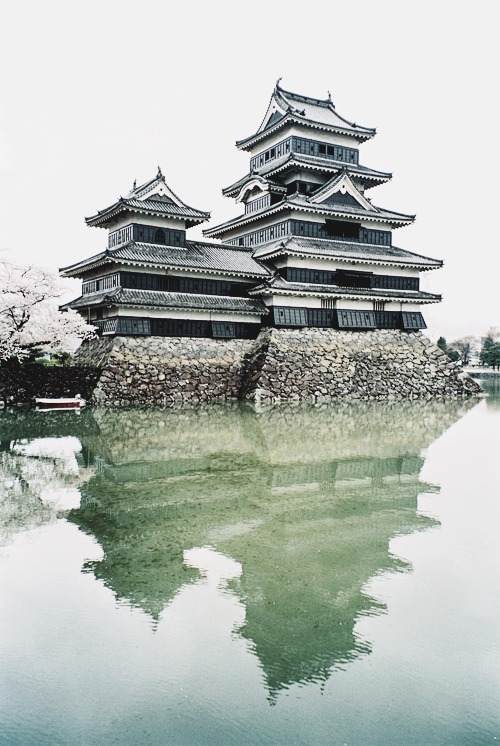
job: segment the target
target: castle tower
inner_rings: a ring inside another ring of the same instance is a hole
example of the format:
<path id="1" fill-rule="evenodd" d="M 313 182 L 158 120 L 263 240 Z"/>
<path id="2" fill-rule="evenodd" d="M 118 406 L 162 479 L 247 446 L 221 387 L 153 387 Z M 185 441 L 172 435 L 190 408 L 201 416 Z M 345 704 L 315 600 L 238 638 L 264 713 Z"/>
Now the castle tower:
<path id="1" fill-rule="evenodd" d="M 391 174 L 372 169 L 360 162 L 360 146 L 375 135 L 375 130 L 352 122 L 338 114 L 330 96 L 322 100 L 285 91 L 277 82 L 261 124 L 255 133 L 236 144 L 251 155 L 249 172 L 222 192 L 244 206 L 242 215 L 203 231 L 212 241 L 188 240 L 186 230 L 209 219 L 209 213 L 188 206 L 170 189 L 159 169 L 157 176 L 86 220 L 87 224 L 108 230 L 108 246 L 100 254 L 62 269 L 63 276 L 82 278 L 82 295 L 65 306 L 77 310 L 97 328 L 101 337 L 84 342 L 74 356 L 75 364 L 99 367 L 101 373 L 92 401 L 100 405 L 159 404 L 237 399 L 263 404 L 279 401 L 329 401 L 335 399 L 386 399 L 472 396 L 481 388 L 419 331 L 426 328 L 422 306 L 441 301 L 441 296 L 420 290 L 420 273 L 441 267 L 443 262 L 402 249 L 392 243 L 395 230 L 412 224 L 414 217 L 372 203 L 369 190 L 391 179 Z"/>
<path id="2" fill-rule="evenodd" d="M 330 97 L 321 100 L 283 90 L 278 81 L 261 124 L 254 134 L 236 143 L 238 148 L 250 153 L 250 172 L 222 192 L 245 207 L 241 216 L 204 231 L 205 236 L 222 240 L 225 244 L 250 251 L 253 257 L 268 266 L 272 275 L 248 291 L 251 297 L 261 299 L 270 311 L 270 325 L 281 327 L 330 327 L 355 330 L 384 329 L 418 330 L 426 327 L 420 306 L 440 302 L 440 296 L 420 291 L 420 272 L 441 267 L 443 262 L 397 248 L 393 243 L 393 230 L 412 224 L 414 217 L 374 205 L 367 195 L 368 190 L 391 179 L 391 174 L 378 171 L 360 164 L 359 146 L 376 134 L 375 130 L 350 122 L 338 113 Z"/>
<path id="3" fill-rule="evenodd" d="M 152 336 L 225 338 L 229 337 L 256 338 L 267 309 L 260 299 L 248 297 L 248 289 L 269 276 L 270 271 L 253 259 L 249 252 L 211 243 L 186 240 L 186 230 L 207 220 L 210 214 L 185 205 L 170 188 L 159 168 L 155 178 L 139 186 L 134 185 L 130 193 L 86 220 L 87 225 L 108 229 L 107 248 L 97 255 L 62 269 L 62 276 L 82 278 L 82 296 L 64 306 L 76 309 L 105 336 Z"/>

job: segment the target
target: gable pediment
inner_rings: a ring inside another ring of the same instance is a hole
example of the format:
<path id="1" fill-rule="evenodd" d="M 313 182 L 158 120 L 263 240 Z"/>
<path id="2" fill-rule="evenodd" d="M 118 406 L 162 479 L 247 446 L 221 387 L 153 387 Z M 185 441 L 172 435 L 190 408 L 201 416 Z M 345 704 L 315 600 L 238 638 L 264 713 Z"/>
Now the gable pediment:
<path id="1" fill-rule="evenodd" d="M 261 132 L 273 126 L 277 122 L 284 117 L 288 110 L 282 106 L 276 94 L 276 89 L 275 89 L 269 103 L 268 108 L 260 126 L 257 132 Z"/>
<path id="2" fill-rule="evenodd" d="M 151 188 L 142 192 L 138 198 L 141 200 L 156 200 L 177 205 L 182 208 L 183 204 L 179 199 L 171 190 L 165 182 L 161 179 L 151 185 Z"/>
<path id="3" fill-rule="evenodd" d="M 236 203 L 245 202 L 249 199 L 265 194 L 269 191 L 269 186 L 266 180 L 262 177 L 256 175 L 244 184 L 236 198 Z"/>
<path id="4" fill-rule="evenodd" d="M 340 204 L 356 206 L 372 212 L 376 209 L 373 206 L 355 186 L 347 172 L 343 172 L 342 174 L 335 176 L 323 185 L 324 186 L 308 199 L 313 204 Z"/>
<path id="5" fill-rule="evenodd" d="M 283 117 L 283 113 L 279 110 L 275 110 L 275 111 L 271 113 L 264 127 L 264 129 L 266 129 L 270 127 L 278 121 Z"/>
<path id="6" fill-rule="evenodd" d="M 156 177 L 137 187 L 135 182 L 132 190 L 125 198 L 143 201 L 151 200 L 155 201 L 159 201 L 165 204 L 173 204 L 179 207 L 185 207 L 185 205 L 170 188 L 167 184 L 159 167 Z"/>

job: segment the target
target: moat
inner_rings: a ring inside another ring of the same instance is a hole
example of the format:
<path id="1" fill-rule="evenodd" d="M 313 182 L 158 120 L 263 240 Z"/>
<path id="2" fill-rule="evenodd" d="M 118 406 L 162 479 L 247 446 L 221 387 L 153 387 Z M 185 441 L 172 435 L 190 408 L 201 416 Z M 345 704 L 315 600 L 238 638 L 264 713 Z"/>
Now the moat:
<path id="1" fill-rule="evenodd" d="M 500 649 L 498 444 L 500 440 L 500 392 L 497 381 L 484 383 L 488 396 L 481 400 L 357 402 L 255 408 L 243 404 L 155 409 L 86 409 L 80 414 L 16 410 L 0 412 L 0 601 L 0 744 L 482 744 L 499 740 Z"/>

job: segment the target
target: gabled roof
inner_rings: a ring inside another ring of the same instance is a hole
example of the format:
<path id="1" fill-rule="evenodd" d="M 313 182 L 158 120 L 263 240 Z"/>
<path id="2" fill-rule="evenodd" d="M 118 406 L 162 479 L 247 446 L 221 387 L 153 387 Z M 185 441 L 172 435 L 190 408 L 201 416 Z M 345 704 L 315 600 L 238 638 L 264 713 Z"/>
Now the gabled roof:
<path id="1" fill-rule="evenodd" d="M 227 312 L 244 314 L 249 313 L 263 314 L 268 312 L 266 307 L 261 300 L 238 297 L 218 296 L 186 293 L 118 288 L 113 290 L 106 290 L 95 293 L 84 295 L 64 305 L 61 309 L 74 308 L 72 309 L 109 305 L 136 307 L 166 308 L 182 310 L 186 309 L 205 310 L 223 313 Z"/>
<path id="2" fill-rule="evenodd" d="M 93 268 L 107 264 L 111 265 L 115 264 L 143 266 L 158 268 L 185 269 L 195 271 L 213 272 L 252 278 L 259 278 L 269 275 L 269 270 L 252 257 L 251 251 L 205 242 L 188 241 L 185 248 L 179 248 L 142 243 L 131 242 L 115 249 L 104 251 L 85 260 L 61 269 L 61 275 L 68 277 L 82 277 Z"/>
<path id="3" fill-rule="evenodd" d="M 372 128 L 367 128 L 350 121 L 338 114 L 330 96 L 326 99 L 322 100 L 284 90 L 279 84 L 278 80 L 272 95 L 264 119 L 255 134 L 236 142 L 238 148 L 244 150 L 251 150 L 256 143 L 288 124 L 296 123 L 315 128 L 339 133 L 352 137 L 360 143 L 376 135 L 376 130 Z"/>
<path id="4" fill-rule="evenodd" d="M 263 261 L 269 261 L 281 256 L 293 256 L 307 258 L 332 259 L 357 264 L 371 264 L 385 266 L 395 266 L 423 271 L 443 267 L 443 261 L 423 256 L 394 246 L 378 246 L 356 242 L 348 242 L 325 239 L 314 239 L 293 237 L 282 241 L 277 241 L 260 246 L 253 253 L 254 258 Z"/>
<path id="5" fill-rule="evenodd" d="M 84 218 L 88 226 L 108 227 L 119 214 L 125 212 L 135 212 L 144 213 L 158 217 L 169 217 L 184 220 L 187 227 L 204 222 L 210 218 L 210 213 L 198 210 L 189 206 L 182 202 L 166 183 L 160 168 L 155 178 L 137 187 L 135 183 L 132 189 L 125 198 L 121 197 L 113 204 L 93 216 Z"/>
<path id="6" fill-rule="evenodd" d="M 276 175 L 289 169 L 299 167 L 305 170 L 312 170 L 318 172 L 334 174 L 341 172 L 346 166 L 341 162 L 330 159 L 295 153 L 292 152 L 246 175 L 231 185 L 222 190 L 223 196 L 234 197 L 246 182 L 257 175 L 267 179 L 272 183 L 279 183 L 270 180 Z M 363 181 L 366 189 L 392 180 L 392 174 L 388 172 L 382 172 L 357 164 L 348 164 L 347 169 L 351 175 Z"/>
<path id="7" fill-rule="evenodd" d="M 414 215 L 403 214 L 377 207 L 364 198 L 367 206 L 350 204 L 340 204 L 312 203 L 310 197 L 296 193 L 286 197 L 279 203 L 257 213 L 244 214 L 219 225 L 203 230 L 204 235 L 211 237 L 223 236 L 231 230 L 245 226 L 262 220 L 270 216 L 280 217 L 278 213 L 289 212 L 293 210 L 316 216 L 335 219 L 349 218 L 371 222 L 377 222 L 389 224 L 392 228 L 396 228 L 411 224 L 416 219 Z"/>
<path id="8" fill-rule="evenodd" d="M 363 209 L 370 211 L 373 209 L 371 204 L 354 185 L 346 169 L 344 169 L 341 173 L 333 176 L 320 188 L 318 189 L 306 199 L 312 204 L 323 204 L 330 198 L 337 194 L 345 195 L 346 194 L 350 195 L 357 204 Z"/>
<path id="9" fill-rule="evenodd" d="M 369 289 L 340 287 L 336 285 L 326 285 L 307 283 L 289 282 L 276 274 L 271 279 L 249 291 L 250 296 L 263 296 L 273 294 L 279 295 L 310 296 L 340 296 L 351 299 L 362 297 L 366 299 L 381 300 L 404 300 L 409 302 L 426 303 L 433 303 L 441 301 L 441 296 L 422 291 L 402 290 L 392 290 L 373 288 Z"/>
<path id="10" fill-rule="evenodd" d="M 236 202 L 243 201 L 247 193 L 255 189 L 263 193 L 274 192 L 272 193 L 286 194 L 287 188 L 279 183 L 255 173 L 251 173 L 248 178 L 242 181 L 241 187 L 236 197 Z"/>

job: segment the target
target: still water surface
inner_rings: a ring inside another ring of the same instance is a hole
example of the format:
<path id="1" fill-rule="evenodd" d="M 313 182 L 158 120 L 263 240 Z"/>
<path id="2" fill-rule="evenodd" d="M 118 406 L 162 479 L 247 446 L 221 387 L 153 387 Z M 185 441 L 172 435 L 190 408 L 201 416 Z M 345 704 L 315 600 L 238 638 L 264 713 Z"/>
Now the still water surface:
<path id="1" fill-rule="evenodd" d="M 0 417 L 0 744 L 367 744 L 493 744 L 500 741 L 500 578 L 499 525 L 500 395 L 490 385 L 490 396 L 478 402 L 343 403 L 322 408 L 282 407 L 258 413 L 249 407 L 231 406 L 202 409 L 113 411 L 89 409 L 81 413 L 4 412 Z"/>

